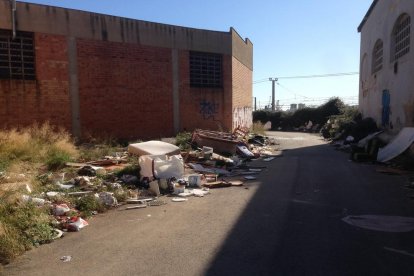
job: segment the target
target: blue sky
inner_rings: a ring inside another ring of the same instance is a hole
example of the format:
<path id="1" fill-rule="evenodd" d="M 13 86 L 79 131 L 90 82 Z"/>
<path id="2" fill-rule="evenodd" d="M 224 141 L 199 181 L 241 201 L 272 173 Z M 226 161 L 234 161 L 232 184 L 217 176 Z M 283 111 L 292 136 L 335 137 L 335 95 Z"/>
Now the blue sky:
<path id="1" fill-rule="evenodd" d="M 373 0 L 232 0 L 90 0 L 89 0 L 30 0 L 24 2 L 30 2 L 77 9 L 175 25 L 222 31 L 228 31 L 230 27 L 234 27 L 242 37 L 247 37 L 254 43 L 254 69 L 253 80 L 258 81 L 274 77 L 282 77 L 350 72 L 357 72 L 359 68 L 359 53 L 360 37 L 357 28 Z M 338 96 L 350 103 L 357 103 L 358 91 L 358 75 L 341 77 L 298 79 L 280 79 L 276 89 L 276 99 L 283 105 L 294 103 L 317 104 L 330 97 Z M 253 95 L 261 105 L 270 104 L 271 82 L 263 81 L 253 85 Z"/>

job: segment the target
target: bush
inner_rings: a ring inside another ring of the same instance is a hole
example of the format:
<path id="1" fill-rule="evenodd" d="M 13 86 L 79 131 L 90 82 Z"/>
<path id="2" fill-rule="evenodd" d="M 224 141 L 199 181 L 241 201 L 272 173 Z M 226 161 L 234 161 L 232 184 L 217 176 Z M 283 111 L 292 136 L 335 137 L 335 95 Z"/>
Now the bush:
<path id="1" fill-rule="evenodd" d="M 345 105 L 339 98 L 332 98 L 324 104 L 318 107 L 314 108 L 309 107 L 302 109 L 297 110 L 293 113 L 277 111 L 276 112 L 266 111 L 261 110 L 253 112 L 253 122 L 260 121 L 261 123 L 265 123 L 270 120 L 272 124 L 272 130 L 276 130 L 280 128 L 284 130 L 291 130 L 305 125 L 308 121 L 312 121 L 314 125 L 317 124 L 322 125 L 326 123 L 330 116 L 335 115 L 341 114 L 342 110 L 344 109 Z"/>
<path id="2" fill-rule="evenodd" d="M 61 169 L 66 166 L 64 165 L 71 160 L 71 157 L 67 152 L 59 150 L 58 148 L 52 148 L 48 153 L 46 163 L 48 170 L 56 170 Z"/>
<path id="3" fill-rule="evenodd" d="M 103 212 L 106 210 L 105 206 L 100 199 L 96 197 L 93 195 L 87 195 L 76 200 L 75 202 L 76 208 L 80 211 L 82 216 L 84 217 L 88 217 L 92 216 L 94 210 L 95 211 L 99 212 Z"/>
<path id="4" fill-rule="evenodd" d="M 187 150 L 191 148 L 191 146 L 189 143 L 191 142 L 192 134 L 191 132 L 181 132 L 176 135 L 176 146 L 180 147 L 181 150 Z"/>

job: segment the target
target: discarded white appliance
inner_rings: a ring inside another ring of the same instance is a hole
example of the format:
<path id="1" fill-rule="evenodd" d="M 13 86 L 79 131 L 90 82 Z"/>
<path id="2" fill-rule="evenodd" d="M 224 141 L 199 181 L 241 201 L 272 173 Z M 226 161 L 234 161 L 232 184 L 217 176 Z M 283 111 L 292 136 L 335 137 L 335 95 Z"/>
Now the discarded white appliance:
<path id="1" fill-rule="evenodd" d="M 154 177 L 160 179 L 168 179 L 174 177 L 178 179 L 183 177 L 184 171 L 184 163 L 183 159 L 181 155 L 175 155 L 171 156 L 163 155 L 159 156 L 149 155 L 139 156 L 139 164 L 141 169 L 140 173 L 142 177 L 150 177 L 148 178 Z"/>
<path id="2" fill-rule="evenodd" d="M 412 127 L 407 127 L 402 129 L 394 139 L 388 144 L 384 147 L 379 149 L 377 157 L 377 161 L 382 162 L 386 162 L 396 157 L 404 152 L 414 141 L 414 128 Z"/>
<path id="3" fill-rule="evenodd" d="M 128 152 L 139 156 L 148 155 L 168 155 L 168 156 L 180 154 L 180 148 L 172 144 L 160 141 L 148 141 L 146 142 L 130 144 L 128 147 Z"/>

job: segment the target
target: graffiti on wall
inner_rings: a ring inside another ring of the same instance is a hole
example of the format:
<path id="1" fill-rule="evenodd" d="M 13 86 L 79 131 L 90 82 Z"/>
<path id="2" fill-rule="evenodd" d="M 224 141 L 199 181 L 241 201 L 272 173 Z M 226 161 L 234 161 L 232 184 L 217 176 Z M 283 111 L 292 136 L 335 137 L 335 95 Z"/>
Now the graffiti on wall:
<path id="1" fill-rule="evenodd" d="M 218 112 L 219 104 L 217 103 L 211 102 L 204 100 L 203 99 L 200 103 L 200 109 L 199 111 L 203 118 L 204 119 L 206 120 L 214 117 Z"/>
<path id="2" fill-rule="evenodd" d="M 246 106 L 248 107 L 237 107 L 233 109 L 233 129 L 237 127 L 245 127 L 250 128 L 252 124 L 252 107 Z"/>

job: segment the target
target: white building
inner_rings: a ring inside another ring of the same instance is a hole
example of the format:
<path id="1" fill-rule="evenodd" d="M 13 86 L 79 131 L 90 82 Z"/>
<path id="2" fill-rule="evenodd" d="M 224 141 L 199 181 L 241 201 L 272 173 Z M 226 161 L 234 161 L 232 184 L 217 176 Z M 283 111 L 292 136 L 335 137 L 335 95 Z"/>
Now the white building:
<path id="1" fill-rule="evenodd" d="M 378 126 L 395 131 L 407 126 L 414 126 L 414 52 L 410 38 L 414 35 L 411 26 L 411 19 L 414 15 L 414 0 L 374 0 L 358 29 L 361 34 L 359 107 L 364 117 L 371 117 L 376 120 Z"/>

